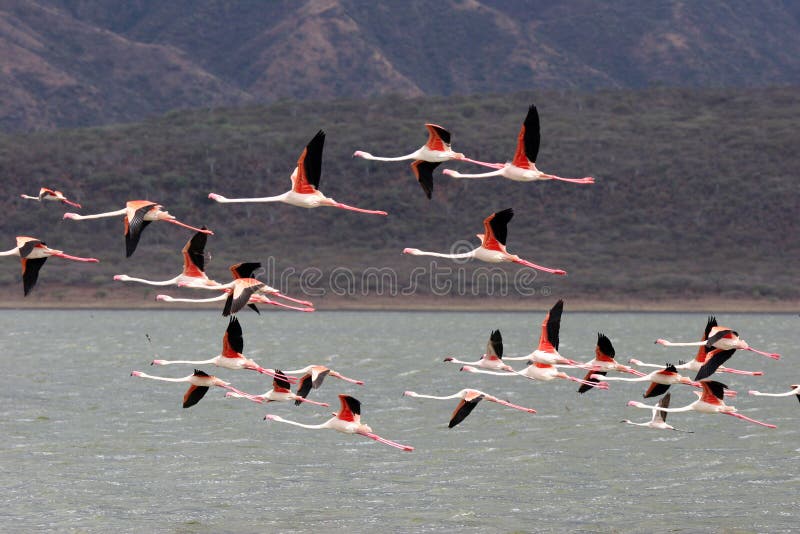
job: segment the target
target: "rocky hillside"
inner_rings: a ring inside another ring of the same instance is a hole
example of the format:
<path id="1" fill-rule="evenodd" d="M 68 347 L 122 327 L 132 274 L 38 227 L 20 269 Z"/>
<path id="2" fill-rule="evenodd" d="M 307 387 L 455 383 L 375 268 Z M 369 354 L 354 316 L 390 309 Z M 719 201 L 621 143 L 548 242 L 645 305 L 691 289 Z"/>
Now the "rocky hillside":
<path id="1" fill-rule="evenodd" d="M 510 92 L 522 90 L 669 87 L 759 87 L 800 83 L 800 3 L 761 0 L 733 3 L 723 0 L 646 2 L 619 0 L 614 2 L 526 0 L 459 0 L 391 2 L 366 2 L 354 0 L 297 0 L 230 2 L 191 0 L 119 2 L 115 0 L 6 0 L 0 4 L 0 127 L 9 132 L 132 121 L 175 109 L 272 102 L 281 99 L 360 98 L 394 94 L 406 97 Z"/>

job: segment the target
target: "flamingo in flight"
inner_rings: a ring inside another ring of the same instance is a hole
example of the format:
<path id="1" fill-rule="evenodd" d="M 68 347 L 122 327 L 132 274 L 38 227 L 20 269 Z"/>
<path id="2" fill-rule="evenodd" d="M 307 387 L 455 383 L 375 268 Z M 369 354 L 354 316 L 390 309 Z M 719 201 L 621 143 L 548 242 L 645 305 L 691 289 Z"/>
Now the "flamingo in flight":
<path id="1" fill-rule="evenodd" d="M 115 211 L 90 215 L 82 215 L 70 212 L 64 214 L 63 219 L 82 220 L 93 219 L 123 215 L 124 217 L 126 248 L 126 257 L 130 257 L 134 252 L 137 246 L 142 232 L 152 221 L 164 221 L 198 232 L 213 235 L 212 230 L 196 228 L 183 223 L 164 210 L 162 206 L 154 202 L 145 200 L 127 201 L 125 208 Z"/>
<path id="2" fill-rule="evenodd" d="M 304 424 L 284 419 L 279 416 L 272 414 L 268 414 L 263 418 L 267 420 L 281 422 L 308 429 L 330 429 L 349 434 L 357 434 L 387 445 L 409 452 L 414 451 L 413 447 L 395 442 L 381 437 L 373 433 L 371 428 L 360 421 L 361 402 L 353 397 L 340 393 L 339 397 L 341 405 L 340 410 L 330 419 L 324 423 L 315 425 Z"/>
<path id="3" fill-rule="evenodd" d="M 21 194 L 20 197 L 24 199 L 36 200 L 41 202 L 46 201 L 57 201 L 70 206 L 80 209 L 81 205 L 66 198 L 62 192 L 49 188 L 41 187 L 38 196 L 30 196 L 25 194 Z"/>
<path id="4" fill-rule="evenodd" d="M 511 377 L 519 375 L 532 380 L 543 381 L 547 382 L 557 379 L 564 379 L 597 388 L 602 389 L 608 389 L 608 384 L 604 382 L 593 381 L 589 382 L 580 379 L 569 375 L 561 371 L 554 365 L 537 362 L 530 360 L 527 367 L 521 371 L 513 371 L 513 373 L 492 371 L 480 369 L 467 365 L 462 366 L 460 371 L 473 373 L 486 374 L 507 377 Z"/>
<path id="5" fill-rule="evenodd" d="M 513 368 L 502 361 L 503 353 L 503 343 L 501 334 L 499 330 L 493 330 L 490 335 L 485 354 L 483 354 L 479 360 L 472 362 L 462 361 L 452 357 L 447 357 L 442 361 L 471 366 L 476 366 L 492 370 L 499 370 L 511 372 L 516 372 Z"/>
<path id="6" fill-rule="evenodd" d="M 759 396 L 778 397 L 784 397 L 794 395 L 800 400 L 800 384 L 796 385 L 791 385 L 789 391 L 781 393 L 764 393 L 754 390 L 748 391 L 749 395 Z"/>
<path id="7" fill-rule="evenodd" d="M 209 388 L 215 386 L 246 396 L 249 395 L 229 385 L 229 382 L 224 381 L 212 375 L 209 375 L 201 370 L 195 369 L 193 374 L 182 378 L 174 378 L 162 377 L 150 375 L 140 371 L 132 371 L 131 376 L 139 377 L 169 382 L 187 382 L 191 385 L 184 395 L 183 400 L 183 408 L 188 408 L 198 403 L 204 396 L 207 392 Z"/>
<path id="8" fill-rule="evenodd" d="M 543 321 L 541 327 L 541 332 L 537 349 L 528 355 L 519 357 L 506 357 L 505 360 L 510 361 L 517 361 L 526 360 L 551 365 L 557 365 L 574 366 L 578 365 L 576 361 L 563 357 L 558 353 L 560 325 L 564 302 L 561 298 L 552 307 L 548 312 Z"/>
<path id="9" fill-rule="evenodd" d="M 207 240 L 207 234 L 201 231 L 190 238 L 182 249 L 183 263 L 183 268 L 181 273 L 175 277 L 168 280 L 155 281 L 132 277 L 125 274 L 120 274 L 113 277 L 114 281 L 135 282 L 154 286 L 185 285 L 193 287 L 207 287 L 214 288 L 220 284 L 208 278 L 204 271 L 205 267 L 205 248 Z M 200 230 L 206 230 L 205 225 Z"/>
<path id="10" fill-rule="evenodd" d="M 251 359 L 244 357 L 242 353 L 244 347 L 243 334 L 241 326 L 237 318 L 234 315 L 230 320 L 222 340 L 222 350 L 220 354 L 210 359 L 199 361 L 170 360 L 156 359 L 151 362 L 151 365 L 162 365 L 185 364 L 197 365 L 212 364 L 219 367 L 234 370 L 251 370 L 274 377 L 276 376 L 276 371 L 272 369 L 263 368 Z M 286 379 L 290 381 L 298 381 L 293 377 Z"/>
<path id="11" fill-rule="evenodd" d="M 697 372 L 707 361 L 709 350 L 704 344 L 698 346 L 698 350 L 694 359 L 688 362 L 680 362 L 675 366 L 677 370 L 687 370 Z M 720 365 L 715 371 L 741 375 L 758 376 L 764 375 L 762 371 L 747 371 L 726 367 Z M 715 316 L 709 316 L 703 334 L 702 341 L 705 342 L 708 338 L 710 332 L 713 327 L 717 326 L 717 322 Z M 637 359 L 629 359 L 630 364 L 642 367 L 656 367 L 661 368 L 661 365 L 648 363 L 644 363 Z"/>
<path id="12" fill-rule="evenodd" d="M 594 379 L 601 378 L 610 381 L 622 381 L 635 382 L 650 381 L 649 387 L 643 395 L 644 398 L 650 398 L 657 397 L 668 391 L 670 386 L 674 384 L 684 384 L 699 388 L 702 387 L 702 384 L 679 374 L 674 364 L 667 364 L 664 368 L 645 375 L 633 378 L 619 377 L 606 377 L 597 373 L 592 374 Z M 736 392 L 731 390 L 726 389 L 724 393 L 727 396 L 736 396 Z"/>
<path id="13" fill-rule="evenodd" d="M 565 178 L 541 172 L 535 165 L 540 145 L 540 123 L 538 111 L 535 105 L 531 105 L 518 135 L 517 146 L 512 161 L 504 164 L 496 163 L 488 163 L 469 160 L 480 165 L 495 169 L 494 171 L 477 174 L 464 174 L 446 168 L 442 173 L 455 178 L 483 178 L 497 176 L 502 176 L 511 180 L 526 182 L 544 180 L 555 180 L 581 184 L 595 184 L 594 177 L 574 178 Z"/>
<path id="14" fill-rule="evenodd" d="M 734 349 L 735 350 L 747 350 L 776 360 L 780 359 L 780 354 L 761 351 L 750 347 L 746 341 L 740 338 L 738 332 L 726 327 L 718 326 L 711 327 L 711 329 L 706 340 L 697 342 L 683 342 L 677 343 L 662 339 L 657 339 L 654 343 L 669 347 L 698 346 L 705 345 L 708 350 L 714 348 L 724 350 Z"/>
<path id="15" fill-rule="evenodd" d="M 347 205 L 327 197 L 318 189 L 321 176 L 321 170 L 322 156 L 325 138 L 325 134 L 321 129 L 307 145 L 300 157 L 296 167 L 291 175 L 292 189 L 285 193 L 277 196 L 269 197 L 230 199 L 215 193 L 210 193 L 207 197 L 220 203 L 245 203 L 282 202 L 292 205 L 305 208 L 315 208 L 323 206 L 328 206 L 363 213 L 387 216 L 387 211 L 368 210 Z"/>
<path id="16" fill-rule="evenodd" d="M 414 248 L 404 248 L 403 253 L 418 256 L 429 256 L 454 259 L 463 259 L 472 258 L 491 263 L 513 262 L 531 268 L 558 275 L 566 275 L 566 271 L 544 267 L 520 258 L 507 252 L 506 248 L 507 228 L 508 223 L 513 217 L 513 209 L 509 208 L 489 215 L 484 221 L 484 227 L 485 233 L 476 235 L 482 241 L 480 246 L 468 252 L 453 254 L 446 254 L 422 251 Z"/>
<path id="17" fill-rule="evenodd" d="M 661 430 L 671 430 L 689 433 L 693 433 L 693 431 L 681 430 L 673 427 L 665 422 L 668 414 L 663 408 L 668 408 L 669 406 L 671 395 L 668 393 L 662 397 L 652 411 L 652 417 L 650 421 L 641 423 L 633 422 L 627 419 L 622 420 L 621 422 L 636 426 L 646 427 Z"/>
<path id="18" fill-rule="evenodd" d="M 260 403 L 278 402 L 295 401 L 296 406 L 302 403 L 308 403 L 328 408 L 329 404 L 314 401 L 307 399 L 299 394 L 292 393 L 290 390 L 290 383 L 288 379 L 280 370 L 276 370 L 272 389 L 260 395 L 243 395 L 233 392 L 227 392 L 225 398 L 246 398 L 249 400 Z"/>
<path id="19" fill-rule="evenodd" d="M 761 422 L 738 413 L 735 407 L 726 405 L 723 400 L 726 385 L 715 381 L 705 380 L 701 382 L 702 386 L 702 392 L 695 391 L 699 398 L 694 402 L 686 406 L 678 408 L 660 408 L 657 406 L 652 406 L 636 401 L 629 401 L 626 405 L 649 410 L 658 409 L 665 412 L 676 412 L 697 411 L 703 413 L 719 413 L 732 416 L 753 423 L 770 428 L 776 428 L 777 425 Z"/>
<path id="20" fill-rule="evenodd" d="M 227 316 L 237 313 L 246 305 L 258 313 L 260 313 L 255 304 L 261 303 L 297 311 L 310 312 L 314 311 L 313 304 L 309 302 L 292 298 L 252 277 L 255 272 L 261 268 L 261 264 L 257 262 L 242 262 L 229 267 L 235 279 L 227 284 L 214 284 L 199 285 L 192 282 L 180 285 L 187 287 L 222 290 L 221 294 L 217 296 L 203 299 L 175 298 L 168 295 L 160 294 L 156 296 L 156 300 L 170 303 L 183 302 L 202 303 L 220 301 L 225 300 L 223 316 Z M 270 299 L 267 295 L 274 296 L 303 305 L 303 307 L 292 306 Z"/>
<path id="21" fill-rule="evenodd" d="M 463 389 L 456 393 L 448 396 L 435 396 L 419 394 L 412 391 L 405 391 L 403 396 L 408 396 L 414 398 L 421 398 L 439 400 L 461 399 L 451 417 L 447 428 L 452 428 L 457 425 L 465 419 L 477 405 L 481 400 L 485 400 L 530 413 L 536 413 L 535 409 L 523 407 L 498 398 L 478 390 L 472 389 Z"/>
<path id="22" fill-rule="evenodd" d="M 22 275 L 24 296 L 27 296 L 37 282 L 39 271 L 47 259 L 51 256 L 73 261 L 97 263 L 99 260 L 92 258 L 86 258 L 73 256 L 66 254 L 62 251 L 49 248 L 46 243 L 36 238 L 24 236 L 17 236 L 16 239 L 17 246 L 7 251 L 0 252 L 0 256 L 10 256 L 15 255 L 20 257 L 22 266 Z"/>
<path id="23" fill-rule="evenodd" d="M 325 366 L 312 364 L 303 368 L 283 372 L 284 375 L 297 374 L 303 375 L 299 380 L 296 393 L 300 396 L 306 398 L 312 389 L 319 389 L 323 383 L 325 378 L 329 376 L 340 379 L 344 381 L 358 385 L 364 385 L 364 381 L 349 378 Z"/>
<path id="24" fill-rule="evenodd" d="M 578 392 L 583 393 L 592 389 L 592 383 L 603 378 L 610 371 L 615 371 L 633 374 L 642 377 L 644 374 L 616 361 L 615 358 L 615 350 L 611 341 L 605 334 L 598 333 L 597 341 L 595 349 L 595 358 L 580 366 L 589 370 L 584 379 L 589 384 L 584 384 L 579 387 Z"/>
<path id="25" fill-rule="evenodd" d="M 354 152 L 353 157 L 377 161 L 395 161 L 414 160 L 411 167 L 420 185 L 429 200 L 432 196 L 433 186 L 433 170 L 444 161 L 457 160 L 480 163 L 465 157 L 464 154 L 455 152 L 451 149 L 451 135 L 449 131 L 438 125 L 429 123 L 424 125 L 428 131 L 428 141 L 417 150 L 407 155 L 396 157 L 378 157 L 364 151 L 358 150 Z"/>

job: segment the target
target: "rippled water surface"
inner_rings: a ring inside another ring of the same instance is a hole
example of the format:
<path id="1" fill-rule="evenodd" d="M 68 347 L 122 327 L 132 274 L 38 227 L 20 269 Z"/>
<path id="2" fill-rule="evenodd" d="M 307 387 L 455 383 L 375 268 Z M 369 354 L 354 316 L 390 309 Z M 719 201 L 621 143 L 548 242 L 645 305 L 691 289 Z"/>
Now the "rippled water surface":
<path id="1" fill-rule="evenodd" d="M 774 431 L 721 415 L 672 414 L 668 422 L 695 433 L 660 432 L 620 424 L 620 419 L 647 420 L 650 412 L 626 407 L 626 401 L 640 398 L 644 385 L 613 382 L 610 390 L 578 395 L 574 384 L 563 381 L 547 383 L 459 373 L 458 366 L 441 362 L 447 354 L 475 360 L 483 351 L 491 329 L 501 328 L 507 355 L 524 355 L 533 348 L 543 313 L 444 313 L 342 312 L 241 314 L 246 354 L 265 366 L 287 369 L 319 362 L 367 383 L 361 387 L 330 378 L 310 398 L 331 403 L 331 408 L 273 403 L 264 406 L 225 397 L 222 389 L 211 390 L 196 407 L 180 408 L 185 386 L 130 377 L 132 369 L 174 378 L 191 374 L 192 365 L 150 367 L 152 358 L 203 360 L 218 354 L 227 321 L 211 311 L 1 311 L 4 386 L 0 390 L 0 474 L 2 531 L 71 530 L 93 532 L 358 532 L 667 531 L 790 532 L 799 529 L 800 406 L 795 398 L 750 397 L 747 389 L 778 392 L 800 382 L 797 349 L 800 344 L 800 319 L 795 315 L 719 315 L 720 323 L 735 328 L 752 346 L 784 354 L 780 362 L 739 351 L 728 365 L 765 372 L 764 377 L 721 376 L 740 396 L 727 402 L 749 416 L 779 425 Z M 620 361 L 633 357 L 657 363 L 691 358 L 694 351 L 655 346 L 655 337 L 696 340 L 706 320 L 701 314 L 569 313 L 562 320 L 561 354 L 589 361 L 598 330 L 612 338 Z M 337 393 L 349 393 L 362 401 L 362 417 L 379 435 L 417 447 L 409 454 L 357 436 L 301 429 L 262 419 L 267 412 L 308 423 L 322 423 L 338 405 Z M 402 398 L 403 390 L 447 396 L 469 386 L 538 410 L 535 416 L 483 401 L 459 427 L 447 429 L 447 422 L 457 402 Z M 271 387 L 263 375 L 200 366 L 244 390 L 260 394 Z M 673 388 L 672 407 L 694 401 L 690 387 Z"/>

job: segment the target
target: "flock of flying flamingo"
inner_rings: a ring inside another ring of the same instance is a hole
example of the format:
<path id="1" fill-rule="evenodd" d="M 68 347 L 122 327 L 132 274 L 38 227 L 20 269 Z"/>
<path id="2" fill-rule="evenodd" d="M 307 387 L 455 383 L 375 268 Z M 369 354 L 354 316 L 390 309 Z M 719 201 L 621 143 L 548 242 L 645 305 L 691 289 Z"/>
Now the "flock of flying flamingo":
<path id="1" fill-rule="evenodd" d="M 723 398 L 737 395 L 723 383 L 709 379 L 715 372 L 757 376 L 762 372 L 739 370 L 723 366 L 737 350 L 748 350 L 777 360 L 781 356 L 751 348 L 733 329 L 720 326 L 709 316 L 701 341 L 676 343 L 659 338 L 655 343 L 667 347 L 698 347 L 695 358 L 685 363 L 658 365 L 630 359 L 628 365 L 615 361 L 615 350 L 608 336 L 598 333 L 595 358 L 583 364 L 558 353 L 563 301 L 559 300 L 548 312 L 542 324 L 538 347 L 525 357 L 504 357 L 501 331 L 492 330 L 485 353 L 476 361 L 465 361 L 449 356 L 443 361 L 459 364 L 464 372 L 547 382 L 560 379 L 578 383 L 578 394 L 609 387 L 608 381 L 645 382 L 644 399 L 663 395 L 655 406 L 631 400 L 627 405 L 652 411 L 649 422 L 636 423 L 626 419 L 623 423 L 657 429 L 678 430 L 665 422 L 668 412 L 697 411 L 703 413 L 720 413 L 771 428 L 776 426 L 747 417 L 725 403 Z M 83 220 L 122 216 L 127 258 L 134 254 L 144 229 L 152 222 L 162 221 L 195 231 L 182 250 L 183 268 L 180 274 L 168 280 L 148 280 L 123 274 L 114 276 L 114 280 L 160 286 L 174 286 L 217 291 L 217 296 L 203 299 L 178 298 L 161 294 L 155 298 L 162 302 L 224 302 L 222 315 L 229 318 L 220 354 L 204 360 L 153 360 L 150 365 L 212 365 L 230 370 L 250 370 L 271 377 L 272 388 L 262 394 L 247 393 L 197 368 L 188 376 L 172 378 L 133 371 L 132 376 L 168 382 L 189 383 L 183 398 L 184 409 L 197 404 L 212 386 L 226 389 L 226 397 L 244 399 L 257 403 L 290 402 L 328 407 L 327 403 L 308 399 L 309 392 L 320 387 L 327 376 L 358 385 L 365 384 L 321 365 L 313 364 L 289 371 L 267 368 L 244 356 L 243 332 L 236 314 L 246 306 L 259 313 L 257 303 L 302 312 L 314 312 L 313 303 L 286 295 L 256 278 L 262 266 L 256 262 L 243 262 L 230 266 L 232 281 L 217 282 L 205 274 L 205 248 L 211 229 L 183 224 L 156 202 L 132 199 L 120 210 L 89 215 L 65 212 L 64 219 Z M 473 160 L 451 149 L 451 132 L 436 124 L 426 124 L 428 139 L 425 145 L 410 154 L 396 157 L 379 157 L 358 149 L 352 156 L 375 161 L 413 160 L 411 168 L 428 199 L 433 193 L 433 172 L 443 161 L 462 161 L 492 168 L 492 172 L 465 174 L 446 168 L 441 174 L 456 178 L 476 179 L 500 176 L 517 181 L 556 180 L 579 184 L 594 184 L 594 178 L 564 178 L 542 172 L 535 166 L 541 140 L 538 109 L 532 104 L 521 127 L 512 161 L 504 163 L 490 163 Z M 207 197 L 219 203 L 257 203 L 282 202 L 303 208 L 331 207 L 367 214 L 386 216 L 388 212 L 364 209 L 337 202 L 319 191 L 325 134 L 321 129 L 307 144 L 290 176 L 292 189 L 278 196 L 251 198 L 228 198 L 212 192 Z M 566 275 L 566 271 L 538 265 L 506 251 L 507 227 L 514 213 L 510 207 L 485 217 L 480 246 L 461 254 L 443 254 L 406 247 L 405 254 L 456 259 L 472 258 L 491 263 L 510 262 L 556 275 Z M 361 403 L 351 395 L 339 394 L 340 407 L 333 417 L 321 424 L 311 426 L 268 413 L 263 419 L 310 429 L 332 429 L 343 433 L 357 434 L 407 452 L 414 448 L 379 436 L 361 421 Z M 98 262 L 95 258 L 71 256 L 33 237 L 17 236 L 17 246 L 0 254 L 21 258 L 24 296 L 37 284 L 40 269 L 49 256 L 80 262 Z M 459 401 L 449 420 L 450 429 L 464 421 L 481 400 L 533 414 L 537 411 L 475 389 L 463 389 L 450 395 L 440 396 L 406 391 L 403 395 L 414 398 Z M 697 387 L 698 400 L 684 407 L 669 408 L 671 385 Z M 20 195 L 24 199 L 59 203 L 76 208 L 82 207 L 59 191 L 42 187 L 38 196 Z M 792 385 L 789 391 L 781 393 L 748 392 L 753 396 L 800 396 L 800 385 Z M 526 361 L 526 368 L 516 371 L 508 361 Z M 647 375 L 634 367 L 657 367 Z M 568 369 L 580 370 L 584 377 L 568 375 Z M 678 373 L 684 370 L 696 373 L 693 379 Z M 607 376 L 611 371 L 632 376 Z"/>

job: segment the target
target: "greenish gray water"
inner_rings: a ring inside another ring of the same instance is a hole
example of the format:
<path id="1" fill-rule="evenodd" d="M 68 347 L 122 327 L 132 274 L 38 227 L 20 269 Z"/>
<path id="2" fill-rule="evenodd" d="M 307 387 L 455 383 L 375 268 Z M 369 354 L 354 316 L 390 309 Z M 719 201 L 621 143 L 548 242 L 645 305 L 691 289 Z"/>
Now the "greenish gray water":
<path id="1" fill-rule="evenodd" d="M 502 329 L 507 355 L 527 355 L 537 340 L 542 313 L 450 313 L 342 312 L 241 314 L 246 354 L 265 366 L 288 369 L 319 362 L 367 383 L 361 387 L 330 378 L 310 398 L 331 402 L 331 408 L 274 403 L 265 406 L 224 397 L 223 389 L 211 390 L 199 404 L 185 411 L 179 406 L 186 386 L 130 377 L 132 369 L 174 378 L 191 374 L 191 366 L 149 367 L 155 355 L 167 359 L 206 359 L 218 354 L 227 321 L 214 312 L 144 311 L 0 311 L 5 385 L 0 391 L 1 530 L 15 531 L 164 532 L 355 532 L 670 531 L 788 532 L 797 530 L 800 444 L 796 398 L 749 397 L 746 390 L 783 391 L 800 380 L 796 354 L 800 319 L 795 315 L 719 314 L 720 323 L 735 328 L 752 346 L 784 355 L 779 362 L 740 350 L 729 365 L 766 372 L 762 377 L 723 375 L 718 378 L 740 392 L 738 398 L 727 401 L 748 416 L 778 424 L 774 431 L 721 415 L 672 414 L 668 422 L 696 433 L 661 432 L 620 424 L 620 419 L 647 420 L 650 412 L 626 407 L 626 400 L 641 399 L 643 384 L 611 383 L 611 390 L 577 395 L 575 384 L 562 381 L 547 383 L 459 373 L 458 366 L 441 362 L 449 354 L 474 359 L 482 353 L 491 329 Z M 706 320 L 702 314 L 570 313 L 567 306 L 561 332 L 561 354 L 584 361 L 591 358 L 598 330 L 613 340 L 620 362 L 632 357 L 656 363 L 692 358 L 692 349 L 669 349 L 652 344 L 655 337 L 696 340 Z M 322 423 L 338 405 L 337 393 L 349 393 L 362 401 L 362 417 L 378 435 L 417 447 L 409 454 L 357 436 L 307 430 L 262 420 L 267 412 L 308 423 Z M 451 431 L 446 424 L 457 402 L 402 398 L 403 390 L 447 396 L 469 386 L 538 410 L 535 416 L 484 402 L 460 425 Z M 231 371 L 206 365 L 201 368 L 248 392 L 262 393 L 271 387 L 265 377 L 248 371 Z M 690 388 L 673 387 L 672 406 L 682 406 L 696 399 Z"/>

